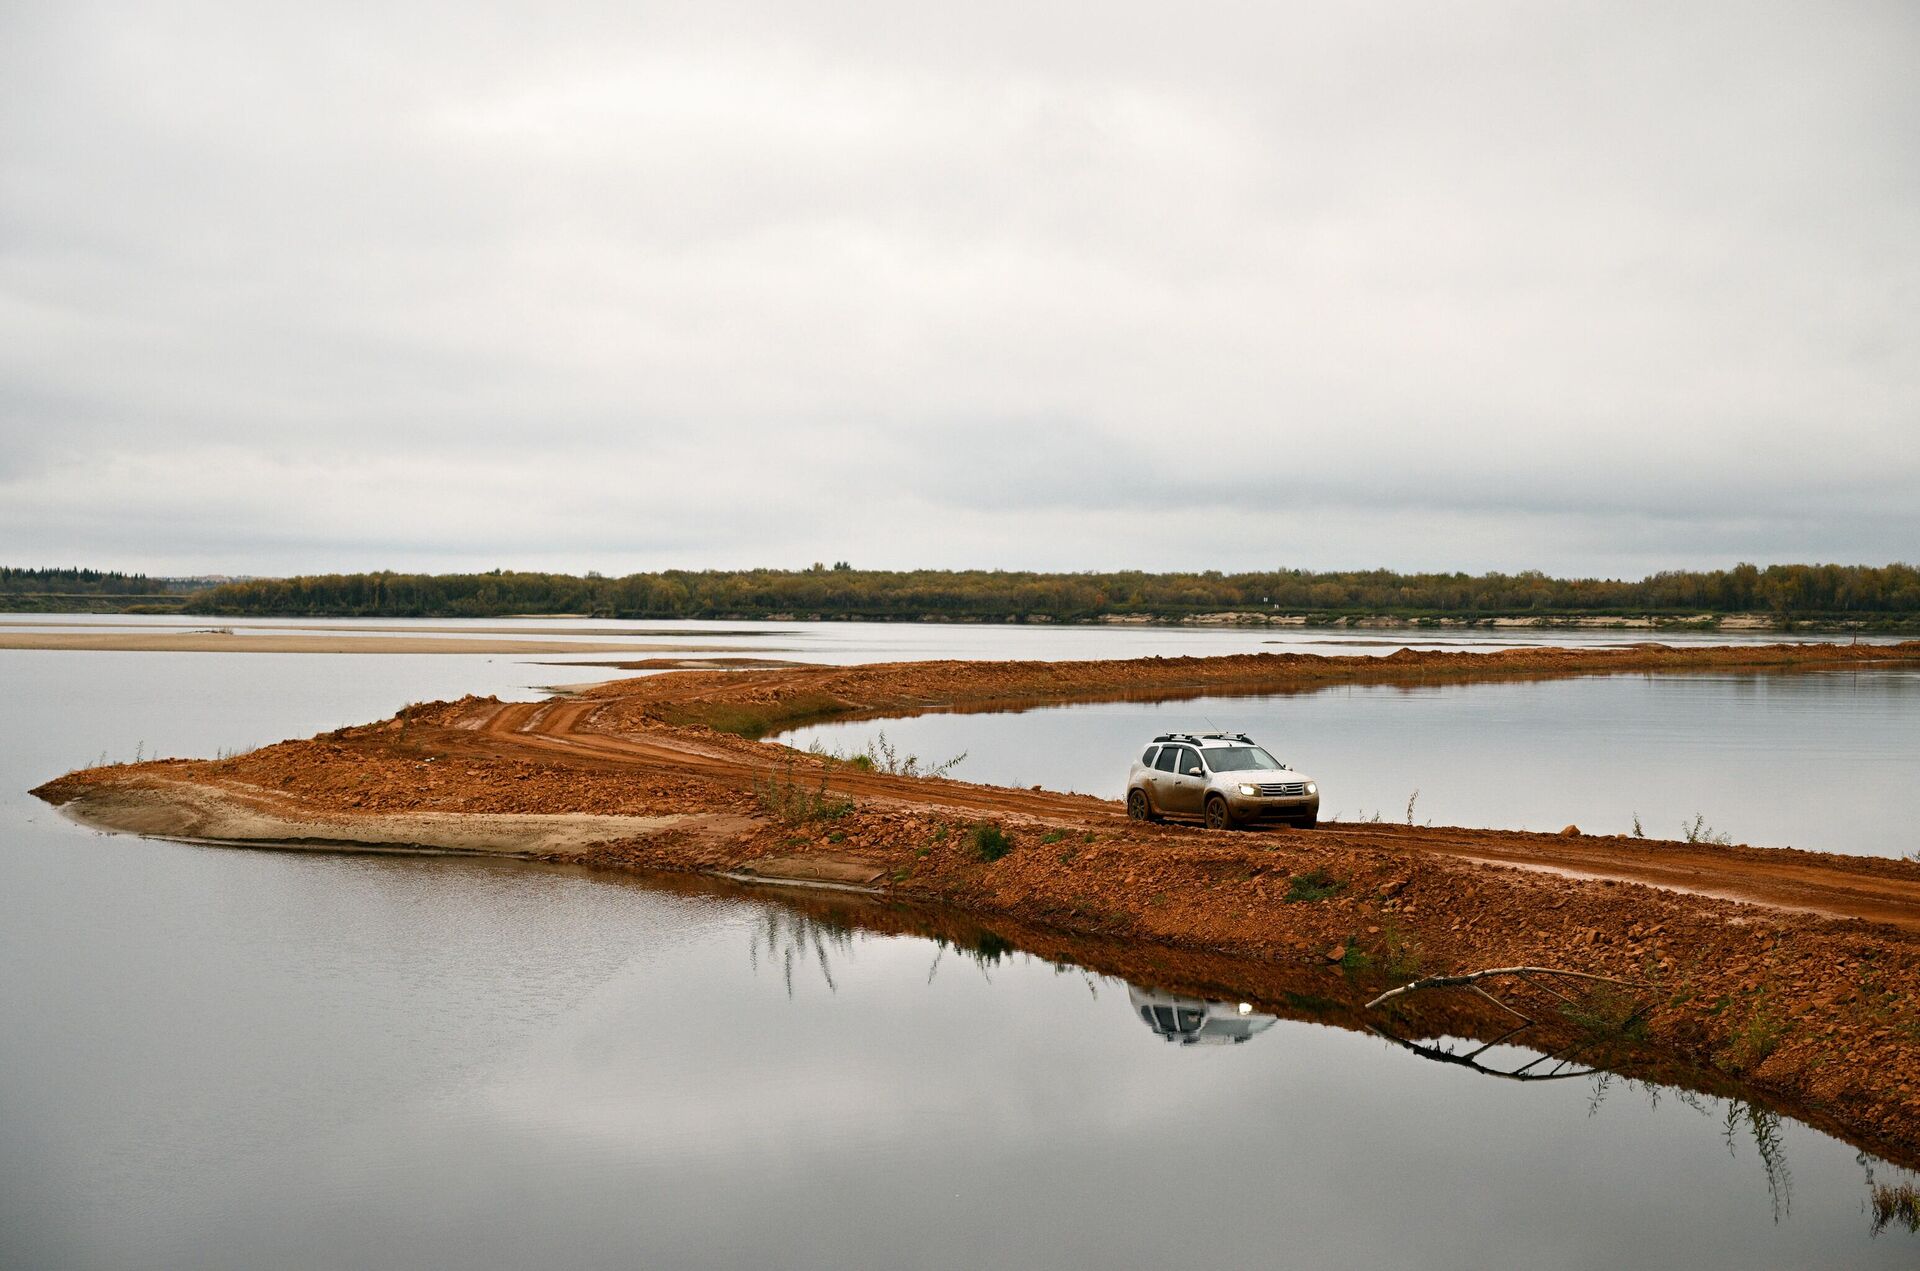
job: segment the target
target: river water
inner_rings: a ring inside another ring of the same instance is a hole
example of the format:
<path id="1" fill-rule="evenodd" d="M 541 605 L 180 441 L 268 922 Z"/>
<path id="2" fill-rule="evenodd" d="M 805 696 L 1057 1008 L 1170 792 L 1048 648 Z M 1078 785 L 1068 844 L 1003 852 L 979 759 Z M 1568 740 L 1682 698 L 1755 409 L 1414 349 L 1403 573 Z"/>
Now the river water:
<path id="1" fill-rule="evenodd" d="M 531 698 L 555 669 L 480 655 L 340 656 L 0 652 L 0 1097 L 0 1267 L 1124 1266 L 1241 1264 L 1334 1267 L 1908 1267 L 1920 1241 L 1900 1226 L 1874 1233 L 1870 1186 L 1913 1179 L 1813 1129 L 1743 1105 L 1592 1076 L 1526 1086 L 1427 1061 L 1378 1038 L 1324 1025 L 1159 998 L 1140 986 L 1010 953 L 971 958 L 925 937 L 810 924 L 769 894 L 708 893 L 503 862 L 261 853 L 93 835 L 24 795 L 38 781 L 106 754 L 204 754 L 383 716 L 408 700 L 479 692 Z M 1177 1045 L 1154 1025 L 1199 1019 L 1244 1043 Z M 990 633 L 932 640 L 922 647 L 991 647 Z M 887 632 L 847 632 L 848 642 L 885 645 Z"/>

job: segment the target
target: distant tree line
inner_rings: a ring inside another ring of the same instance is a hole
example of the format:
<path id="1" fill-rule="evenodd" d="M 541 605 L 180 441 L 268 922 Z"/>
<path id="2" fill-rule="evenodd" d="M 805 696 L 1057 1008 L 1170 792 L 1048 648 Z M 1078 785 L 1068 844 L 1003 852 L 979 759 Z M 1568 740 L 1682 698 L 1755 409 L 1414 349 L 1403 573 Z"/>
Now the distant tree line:
<path id="1" fill-rule="evenodd" d="M 1560 579 L 1533 570 L 1514 574 L 1404 574 L 1383 570 L 1314 572 L 1295 570 L 1237 573 L 1064 573 L 859 570 L 842 563 L 803 570 L 667 571 L 611 577 L 518 572 L 436 575 L 385 572 L 250 580 L 207 589 L 186 602 L 189 612 L 238 615 L 405 617 L 493 617 L 517 614 L 573 614 L 641 618 L 858 618 L 892 620 L 1082 621 L 1118 616 L 1177 618 L 1227 611 L 1328 619 L 1369 615 L 1458 618 L 1621 616 L 1670 617 L 1765 613 L 1782 620 L 1889 622 L 1920 617 L 1920 571 L 1911 566 L 1740 565 L 1728 570 L 1660 572 L 1640 580 Z"/>
<path id="2" fill-rule="evenodd" d="M 177 611 L 186 595 L 203 589 L 201 584 L 185 580 L 152 578 L 145 575 L 77 568 L 23 568 L 0 566 L 0 610 L 36 612 L 120 611 L 140 610 Z"/>
<path id="3" fill-rule="evenodd" d="M 20 568 L 0 566 L 0 594 L 50 593 L 79 595 L 83 594 L 146 595 L 161 594 L 171 589 L 163 580 L 154 580 L 145 575 L 77 568 Z M 192 590 L 190 585 L 179 590 Z"/>

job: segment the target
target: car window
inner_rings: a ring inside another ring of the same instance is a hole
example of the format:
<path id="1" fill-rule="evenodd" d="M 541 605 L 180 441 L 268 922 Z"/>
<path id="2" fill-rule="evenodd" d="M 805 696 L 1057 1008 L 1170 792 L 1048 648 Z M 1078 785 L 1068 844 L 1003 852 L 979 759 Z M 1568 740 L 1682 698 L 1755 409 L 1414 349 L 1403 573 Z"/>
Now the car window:
<path id="1" fill-rule="evenodd" d="M 1203 774 L 1203 769 L 1197 752 L 1190 748 L 1180 746 L 1179 772 L 1186 775 Z"/>
<path id="2" fill-rule="evenodd" d="M 1140 761 L 1143 767 L 1152 767 L 1159 747 L 1155 746 L 1149 746 L 1142 755 Z"/>
<path id="3" fill-rule="evenodd" d="M 1255 746 L 1213 748 L 1206 753 L 1210 768 L 1216 772 L 1241 771 L 1267 769 L 1277 769 L 1281 766 L 1265 749 Z"/>
<path id="4" fill-rule="evenodd" d="M 1173 746 L 1162 747 L 1154 766 L 1159 770 L 1173 773 L 1180 748 Z"/>

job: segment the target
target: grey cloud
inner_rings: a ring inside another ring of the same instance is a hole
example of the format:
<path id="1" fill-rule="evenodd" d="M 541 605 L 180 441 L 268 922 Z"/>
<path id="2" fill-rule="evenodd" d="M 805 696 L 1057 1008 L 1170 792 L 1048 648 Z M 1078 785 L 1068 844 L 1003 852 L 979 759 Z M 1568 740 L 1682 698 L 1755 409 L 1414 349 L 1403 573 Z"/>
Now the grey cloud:
<path id="1" fill-rule="evenodd" d="M 140 568 L 221 567 L 223 541 L 235 570 L 496 561 L 505 550 L 601 569 L 860 558 L 865 563 L 1056 567 L 1407 564 L 1629 570 L 1740 557 L 1911 558 L 1918 536 L 1902 495 L 1920 487 L 1919 106 L 1909 84 L 1920 19 L 1908 6 L 1377 6 L 1235 5 L 1184 16 L 1147 5 L 973 6 L 957 11 L 773 4 L 273 7 L 208 2 L 149 6 L 13 5 L 0 25 L 0 532 L 12 551 Z M 1202 511 L 1233 519 L 1232 542 L 1132 543 L 1114 527 Z"/>

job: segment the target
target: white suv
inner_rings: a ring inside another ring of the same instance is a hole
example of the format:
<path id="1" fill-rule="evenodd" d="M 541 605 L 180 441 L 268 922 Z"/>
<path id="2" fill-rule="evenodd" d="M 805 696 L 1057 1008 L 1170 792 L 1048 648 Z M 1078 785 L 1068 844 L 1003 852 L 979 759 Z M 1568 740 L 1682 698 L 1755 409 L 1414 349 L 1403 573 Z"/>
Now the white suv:
<path id="1" fill-rule="evenodd" d="M 1209 828 L 1227 829 L 1259 821 L 1279 821 L 1307 830 L 1316 827 L 1320 795 L 1316 781 L 1283 765 L 1244 734 L 1209 734 L 1167 733 L 1154 738 L 1131 767 L 1128 780 L 1127 806 L 1130 818 L 1151 822 L 1166 816 L 1200 816 Z"/>

